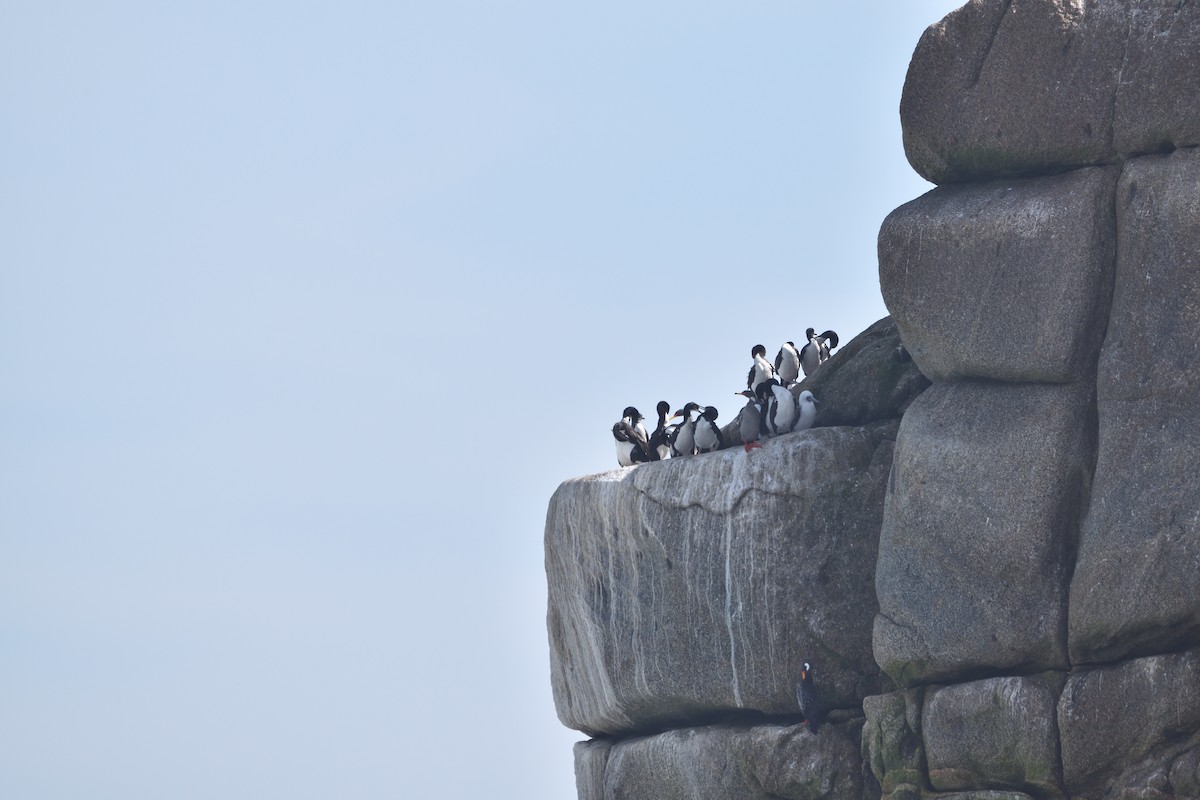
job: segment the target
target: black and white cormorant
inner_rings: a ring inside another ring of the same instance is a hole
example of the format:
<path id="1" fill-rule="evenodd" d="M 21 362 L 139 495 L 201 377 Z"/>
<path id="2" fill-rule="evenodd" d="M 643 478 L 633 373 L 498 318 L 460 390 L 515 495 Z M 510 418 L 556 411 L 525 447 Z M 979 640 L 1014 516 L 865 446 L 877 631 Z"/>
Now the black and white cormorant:
<path id="1" fill-rule="evenodd" d="M 830 357 L 830 350 L 838 345 L 838 335 L 833 330 L 828 330 L 817 336 L 813 328 L 809 328 L 805 331 L 808 342 L 799 352 L 801 366 L 805 376 L 811 375 L 814 370 Z"/>
<path id="2" fill-rule="evenodd" d="M 771 379 L 760 384 L 758 391 L 759 400 L 763 405 L 763 415 L 766 428 L 769 435 L 776 436 L 792 431 L 797 418 L 797 408 L 796 399 L 789 390 L 780 385 L 779 380 Z"/>
<path id="3" fill-rule="evenodd" d="M 614 424 L 612 428 L 619 465 L 625 466 L 657 460 L 657 454 L 650 446 L 641 415 L 635 407 L 626 407 L 621 420 Z"/>
<path id="4" fill-rule="evenodd" d="M 800 368 L 800 358 L 799 353 L 792 341 L 787 341 L 781 347 L 775 359 L 774 365 L 778 379 L 783 387 L 788 387 L 799 378 Z"/>
<path id="5" fill-rule="evenodd" d="M 677 419 L 682 418 L 682 422 L 676 425 L 670 439 L 671 455 L 674 457 L 695 455 L 695 436 L 696 421 L 692 420 L 691 415 L 700 409 L 699 405 L 693 402 L 689 402 L 681 409 L 675 412 L 671 419 Z"/>
<path id="6" fill-rule="evenodd" d="M 667 417 L 670 412 L 670 404 L 666 401 L 659 401 L 656 408 L 658 419 L 657 426 L 649 437 L 649 446 L 656 451 L 659 461 L 671 457 L 671 438 L 676 426 L 668 423 Z"/>
<path id="7" fill-rule="evenodd" d="M 695 442 L 698 452 L 705 453 L 721 449 L 723 445 L 723 439 L 720 428 L 715 422 L 719 413 L 717 408 L 712 406 L 706 406 L 696 423 L 695 436 Z"/>
<path id="8" fill-rule="evenodd" d="M 774 367 L 767 361 L 765 345 L 757 344 L 752 347 L 752 355 L 753 363 L 748 374 L 747 383 L 747 388 L 752 391 L 756 391 L 759 384 L 768 379 L 775 377 Z"/>

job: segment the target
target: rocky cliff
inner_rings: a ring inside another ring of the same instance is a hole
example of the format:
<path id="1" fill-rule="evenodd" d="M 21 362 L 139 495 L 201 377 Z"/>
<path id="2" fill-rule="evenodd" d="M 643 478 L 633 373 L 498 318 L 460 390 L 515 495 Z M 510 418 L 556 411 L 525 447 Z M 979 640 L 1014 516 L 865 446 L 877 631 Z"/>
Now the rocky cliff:
<path id="1" fill-rule="evenodd" d="M 845 347 L 805 385 L 827 401 L 814 429 L 774 439 L 748 455 L 738 448 L 566 481 L 553 496 L 547 518 L 546 549 L 553 690 L 562 721 L 592 737 L 575 748 L 580 798 L 621 798 L 1200 798 L 1200 165 L 1200 7 L 1191 0 L 986 0 L 969 3 L 926 31 L 913 56 L 901 103 L 905 146 L 914 169 L 940 186 L 885 219 L 879 237 L 880 285 L 891 316 Z M 792 690 L 803 661 L 812 661 L 831 719 L 816 735 L 802 725 Z"/>

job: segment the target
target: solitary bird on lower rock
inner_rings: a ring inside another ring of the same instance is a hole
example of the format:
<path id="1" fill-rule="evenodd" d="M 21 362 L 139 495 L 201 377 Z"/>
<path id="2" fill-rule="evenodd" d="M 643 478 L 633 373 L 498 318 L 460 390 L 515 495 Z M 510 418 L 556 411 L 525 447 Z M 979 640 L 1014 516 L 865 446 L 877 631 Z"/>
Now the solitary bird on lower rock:
<path id="1" fill-rule="evenodd" d="M 801 680 L 796 686 L 797 702 L 811 731 L 816 735 L 823 713 L 813 679 L 813 671 L 809 663 L 805 662 L 800 674 Z"/>

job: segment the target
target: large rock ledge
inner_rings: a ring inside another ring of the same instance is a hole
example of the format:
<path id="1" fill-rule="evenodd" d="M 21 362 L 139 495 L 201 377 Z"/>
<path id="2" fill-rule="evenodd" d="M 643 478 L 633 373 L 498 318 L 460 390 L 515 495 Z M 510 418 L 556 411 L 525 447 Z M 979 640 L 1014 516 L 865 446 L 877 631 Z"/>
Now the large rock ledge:
<path id="1" fill-rule="evenodd" d="M 831 707 L 858 707 L 862 697 L 880 691 L 879 671 L 870 654 L 871 625 L 875 614 L 874 573 L 883 502 L 897 422 L 860 427 L 820 428 L 780 437 L 747 454 L 740 448 L 624 469 L 564 482 L 550 500 L 545 538 L 552 682 L 556 705 L 562 723 L 592 735 L 636 734 L 746 714 L 796 715 L 795 684 L 803 661 L 816 663 L 822 696 Z"/>
<path id="2" fill-rule="evenodd" d="M 675 730 L 656 736 L 616 741 L 579 742 L 575 749 L 578 795 L 580 800 L 624 800 L 628 798 L 653 798 L 663 800 L 833 800 L 862 797 L 863 769 L 859 753 L 861 718 L 857 721 L 823 726 L 815 736 L 804 725 L 716 726 Z"/>

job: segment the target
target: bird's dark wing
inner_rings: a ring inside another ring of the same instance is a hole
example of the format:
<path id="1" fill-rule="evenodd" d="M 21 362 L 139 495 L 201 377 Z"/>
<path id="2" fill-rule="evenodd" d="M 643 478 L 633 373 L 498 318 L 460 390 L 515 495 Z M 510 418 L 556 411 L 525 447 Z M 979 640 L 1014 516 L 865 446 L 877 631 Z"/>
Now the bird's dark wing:
<path id="1" fill-rule="evenodd" d="M 796 692 L 798 704 L 811 731 L 815 734 L 822 719 L 823 714 L 815 688 L 811 683 L 802 682 L 797 685 Z"/>
<path id="2" fill-rule="evenodd" d="M 777 373 L 781 367 L 783 361 L 784 351 L 782 347 L 777 354 L 774 363 L 775 369 Z"/>
<path id="3" fill-rule="evenodd" d="M 670 444 L 670 439 L 671 429 L 666 426 L 660 426 L 653 432 L 649 438 L 649 446 L 657 455 L 657 448 L 661 446 L 666 446 Z"/>
<path id="4" fill-rule="evenodd" d="M 747 381 L 747 389 L 752 388 L 755 371 L 755 366 L 752 364 L 748 374 Z"/>
<path id="5" fill-rule="evenodd" d="M 639 430 L 624 419 L 613 425 L 613 436 L 618 441 L 633 444 L 631 459 L 635 462 L 645 462 L 658 460 L 657 451 L 651 447 L 648 440 Z"/>

